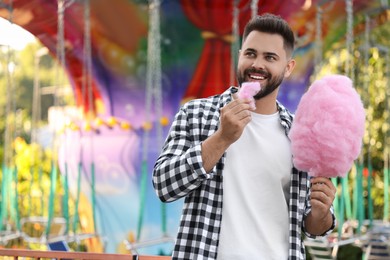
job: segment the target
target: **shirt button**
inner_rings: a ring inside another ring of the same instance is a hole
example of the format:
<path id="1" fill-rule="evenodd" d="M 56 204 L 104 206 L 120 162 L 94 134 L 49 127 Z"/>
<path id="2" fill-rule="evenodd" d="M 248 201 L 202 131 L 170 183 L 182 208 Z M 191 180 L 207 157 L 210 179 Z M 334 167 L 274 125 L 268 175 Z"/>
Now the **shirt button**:
<path id="1" fill-rule="evenodd" d="M 216 241 L 218 238 L 218 237 L 215 233 L 212 237 L 212 240 Z"/>

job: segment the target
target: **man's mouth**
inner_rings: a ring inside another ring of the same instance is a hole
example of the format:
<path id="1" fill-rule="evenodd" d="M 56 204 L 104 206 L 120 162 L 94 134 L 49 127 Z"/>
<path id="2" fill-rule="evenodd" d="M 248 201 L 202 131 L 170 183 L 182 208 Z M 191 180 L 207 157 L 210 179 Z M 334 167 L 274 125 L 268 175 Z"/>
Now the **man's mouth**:
<path id="1" fill-rule="evenodd" d="M 268 77 L 261 75 L 259 75 L 249 74 L 249 78 L 255 80 L 264 80 Z"/>
<path id="2" fill-rule="evenodd" d="M 248 71 L 247 70 L 247 75 L 249 80 L 256 81 L 260 81 L 265 80 L 269 78 L 269 73 L 265 72 L 267 71 L 260 70 L 256 70 L 252 69 Z"/>

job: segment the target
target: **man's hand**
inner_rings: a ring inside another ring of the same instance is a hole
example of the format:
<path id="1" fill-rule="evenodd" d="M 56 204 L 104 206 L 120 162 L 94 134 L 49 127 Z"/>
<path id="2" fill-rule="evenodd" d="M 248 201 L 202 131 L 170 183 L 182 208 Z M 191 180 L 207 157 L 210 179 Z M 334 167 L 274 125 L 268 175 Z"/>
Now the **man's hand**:
<path id="1" fill-rule="evenodd" d="M 306 228 L 308 232 L 314 235 L 320 235 L 326 232 L 331 226 L 333 221 L 330 210 L 336 193 L 336 189 L 331 180 L 327 178 L 323 177 L 316 177 L 311 179 L 311 197 L 310 201 L 311 205 L 311 210 L 310 214 L 306 217 Z"/>
<path id="2" fill-rule="evenodd" d="M 244 100 L 235 98 L 234 100 L 222 108 L 220 112 L 220 124 L 218 130 L 212 135 L 205 140 L 202 144 L 202 154 L 203 166 L 206 172 L 210 172 L 215 165 L 222 156 L 228 147 L 237 140 L 241 135 L 245 127 L 251 120 L 251 114 L 249 110 L 251 109 L 250 100 Z"/>
<path id="3" fill-rule="evenodd" d="M 251 120 L 251 116 L 250 109 L 251 111 L 250 99 L 238 99 L 235 94 L 235 100 L 234 100 L 221 109 L 220 114 L 220 125 L 218 131 L 222 139 L 226 141 L 229 145 L 235 142 L 241 135 L 245 127 Z"/>

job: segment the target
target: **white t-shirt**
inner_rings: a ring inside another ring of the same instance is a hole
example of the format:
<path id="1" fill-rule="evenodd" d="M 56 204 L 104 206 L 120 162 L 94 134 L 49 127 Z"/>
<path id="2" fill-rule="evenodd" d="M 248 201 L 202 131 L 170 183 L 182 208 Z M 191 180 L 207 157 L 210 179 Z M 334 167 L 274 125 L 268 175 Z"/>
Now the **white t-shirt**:
<path id="1" fill-rule="evenodd" d="M 223 209 L 221 229 L 218 250 L 218 260 L 238 259 L 243 260 L 249 259 L 260 260 L 277 260 L 288 259 L 289 233 L 289 224 L 288 207 L 290 180 L 292 161 L 290 143 L 279 121 L 279 114 L 267 115 L 261 115 L 252 112 L 252 121 L 246 126 L 241 137 L 233 144 L 227 150 L 223 176 Z"/>

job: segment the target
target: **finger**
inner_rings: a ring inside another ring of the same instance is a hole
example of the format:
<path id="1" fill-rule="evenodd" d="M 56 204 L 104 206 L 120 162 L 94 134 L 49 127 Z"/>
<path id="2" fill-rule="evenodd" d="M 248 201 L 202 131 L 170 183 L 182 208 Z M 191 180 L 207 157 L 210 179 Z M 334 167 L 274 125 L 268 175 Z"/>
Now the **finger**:
<path id="1" fill-rule="evenodd" d="M 333 183 L 329 178 L 323 177 L 315 177 L 310 180 L 312 185 L 312 186 L 316 184 L 325 184 L 334 194 L 337 191 Z"/>
<path id="2" fill-rule="evenodd" d="M 329 211 L 330 205 L 326 205 L 326 204 L 318 200 L 311 200 L 311 201 L 312 214 L 314 214 L 321 218 L 327 215 Z"/>
<path id="3" fill-rule="evenodd" d="M 320 202 L 325 205 L 329 207 L 332 203 L 333 201 L 332 197 L 329 196 L 325 193 L 320 191 L 316 191 L 311 193 L 311 198 L 312 202 L 311 202 L 313 205 L 313 202 Z"/>
<path id="4" fill-rule="evenodd" d="M 326 183 L 330 180 L 328 178 L 324 177 L 312 177 L 314 178 L 310 178 L 312 179 L 310 180 L 312 184 L 319 183 Z"/>
<path id="5" fill-rule="evenodd" d="M 247 118 L 245 117 L 250 117 L 251 113 L 250 112 L 251 107 L 248 103 L 244 102 L 238 102 L 234 104 L 228 104 L 231 106 L 227 106 L 223 108 L 222 113 L 227 114 L 225 115 L 230 115 L 230 114 L 238 117 L 238 119 Z"/>
<path id="6" fill-rule="evenodd" d="M 250 121 L 251 115 L 251 114 L 249 110 L 240 108 L 238 107 L 234 107 L 236 108 L 233 108 L 221 111 L 221 117 L 225 120 L 231 121 L 232 123 L 237 122 L 244 119 L 249 119 Z"/>
<path id="7" fill-rule="evenodd" d="M 251 100 L 249 99 L 236 99 L 234 100 L 228 104 L 227 103 L 226 107 L 231 108 L 242 105 L 242 104 L 246 104 L 250 106 L 248 107 L 250 107 Z"/>
<path id="8" fill-rule="evenodd" d="M 312 182 L 311 188 L 312 192 L 315 191 L 323 192 L 324 193 L 333 200 L 337 191 L 332 182 L 332 181 L 326 178 L 315 178 L 317 179 L 313 179 Z"/>
<path id="9" fill-rule="evenodd" d="M 334 199 L 336 191 L 337 190 L 333 189 L 325 184 L 326 183 L 316 183 L 312 185 L 311 190 L 313 192 L 321 192 L 325 194 L 327 196 L 333 199 Z"/>
<path id="10" fill-rule="evenodd" d="M 330 208 L 335 198 L 335 197 L 331 192 L 330 194 L 322 191 L 312 191 L 311 194 L 311 200 L 314 201 L 318 201 L 322 203 L 328 207 L 329 208 Z"/>
<path id="11" fill-rule="evenodd" d="M 237 119 L 241 121 L 242 120 L 246 121 L 249 120 L 250 122 L 251 117 L 251 113 L 247 110 L 244 110 L 237 112 L 235 115 Z"/>

